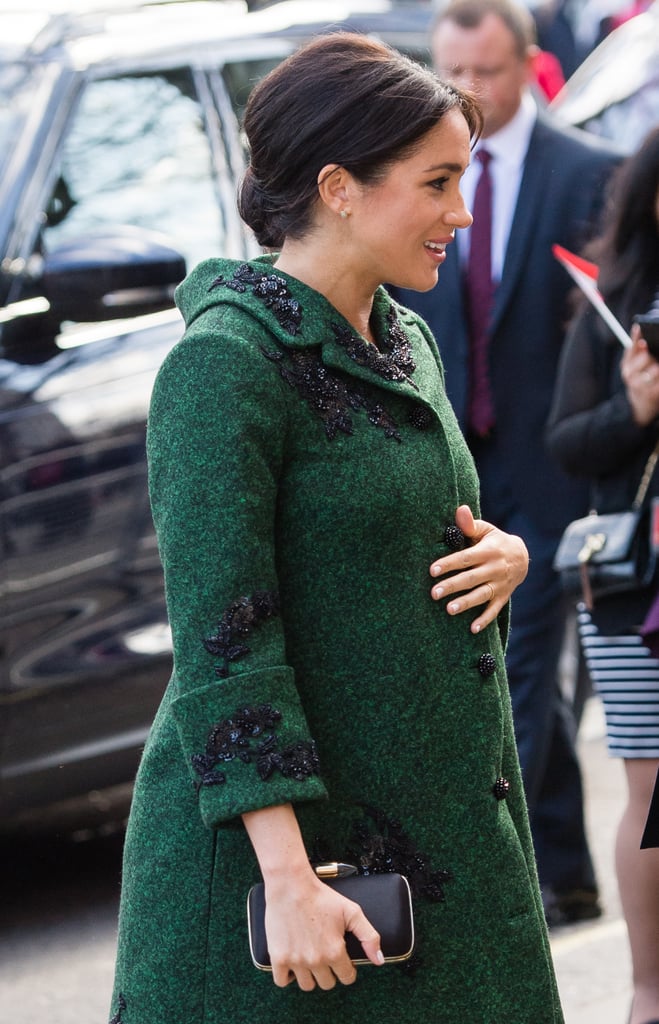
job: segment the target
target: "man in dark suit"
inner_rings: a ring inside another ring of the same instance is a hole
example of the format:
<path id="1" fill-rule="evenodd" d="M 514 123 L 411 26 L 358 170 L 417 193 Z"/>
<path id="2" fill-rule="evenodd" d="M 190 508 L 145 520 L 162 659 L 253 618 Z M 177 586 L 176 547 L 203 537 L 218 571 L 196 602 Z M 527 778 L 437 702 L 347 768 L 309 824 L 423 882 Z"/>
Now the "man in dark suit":
<path id="1" fill-rule="evenodd" d="M 533 100 L 534 24 L 528 11 L 509 0 L 451 0 L 438 13 L 432 32 L 433 59 L 440 76 L 477 93 L 484 116 L 484 130 L 463 180 L 463 195 L 474 216 L 474 226 L 449 247 L 436 287 L 427 293 L 395 292 L 396 298 L 425 317 L 438 343 L 446 371 L 447 391 L 465 431 L 481 477 L 483 517 L 524 538 L 531 555 L 529 576 L 515 595 L 507 659 L 518 742 L 547 917 L 550 924 L 599 916 L 598 892 L 584 827 L 582 784 L 576 749 L 576 725 L 573 712 L 560 687 L 559 665 L 568 612 L 551 562 L 564 526 L 586 512 L 586 487 L 567 478 L 549 458 L 542 441 L 568 312 L 569 277 L 552 255 L 552 243 L 578 251 L 595 223 L 603 199 L 604 183 L 617 157 L 594 139 L 553 126 Z"/>

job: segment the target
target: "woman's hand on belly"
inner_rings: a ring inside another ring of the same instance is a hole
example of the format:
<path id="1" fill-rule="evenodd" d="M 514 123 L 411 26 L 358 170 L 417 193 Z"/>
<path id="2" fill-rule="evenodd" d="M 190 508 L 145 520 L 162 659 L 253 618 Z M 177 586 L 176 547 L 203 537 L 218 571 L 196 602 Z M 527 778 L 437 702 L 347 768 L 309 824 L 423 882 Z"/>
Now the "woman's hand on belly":
<path id="1" fill-rule="evenodd" d="M 526 578 L 529 558 L 527 549 L 521 538 L 503 531 L 483 520 L 475 520 L 468 506 L 462 505 L 456 511 L 455 522 L 469 543 L 463 550 L 450 553 L 430 565 L 431 577 L 445 577 L 432 586 L 431 593 L 434 600 L 449 599 L 446 609 L 449 615 L 456 615 L 484 605 L 483 610 L 471 624 L 471 632 L 476 633 L 492 622 L 507 603 L 513 591 Z"/>

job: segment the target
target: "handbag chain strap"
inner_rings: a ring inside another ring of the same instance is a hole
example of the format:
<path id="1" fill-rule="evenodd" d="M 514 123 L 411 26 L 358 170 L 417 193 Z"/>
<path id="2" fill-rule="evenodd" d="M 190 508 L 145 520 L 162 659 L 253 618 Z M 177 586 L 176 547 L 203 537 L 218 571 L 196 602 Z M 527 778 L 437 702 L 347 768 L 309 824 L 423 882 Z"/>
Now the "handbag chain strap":
<path id="1" fill-rule="evenodd" d="M 594 554 L 601 550 L 606 540 L 606 535 L 602 533 L 594 533 L 588 537 L 578 556 L 583 598 L 586 606 L 591 612 L 593 607 L 593 596 L 589 573 L 589 563 Z M 638 489 L 632 503 L 632 510 L 637 511 L 641 509 L 645 500 L 651 480 L 659 458 L 659 439 L 655 445 L 646 462 Z"/>
<path id="2" fill-rule="evenodd" d="M 642 505 L 645 499 L 659 456 L 659 440 L 658 440 L 645 465 L 641 480 L 636 494 L 632 503 L 632 508 L 637 511 Z"/>

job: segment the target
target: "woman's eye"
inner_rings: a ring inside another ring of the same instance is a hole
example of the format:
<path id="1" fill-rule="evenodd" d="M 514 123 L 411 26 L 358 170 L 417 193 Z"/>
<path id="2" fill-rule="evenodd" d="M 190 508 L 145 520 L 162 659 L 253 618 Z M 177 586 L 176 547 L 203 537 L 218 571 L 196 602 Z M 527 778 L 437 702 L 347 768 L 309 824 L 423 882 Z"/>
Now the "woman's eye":
<path id="1" fill-rule="evenodd" d="M 448 181 L 448 177 L 442 177 L 429 182 L 430 187 L 434 189 L 439 191 L 443 191 Z"/>

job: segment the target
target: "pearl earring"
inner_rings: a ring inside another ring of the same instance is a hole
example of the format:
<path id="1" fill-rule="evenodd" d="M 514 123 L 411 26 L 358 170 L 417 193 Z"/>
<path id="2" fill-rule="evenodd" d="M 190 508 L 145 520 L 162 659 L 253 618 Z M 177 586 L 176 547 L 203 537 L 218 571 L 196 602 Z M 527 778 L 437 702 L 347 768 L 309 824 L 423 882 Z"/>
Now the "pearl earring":
<path id="1" fill-rule="evenodd" d="M 340 212 L 340 215 L 342 219 L 347 219 L 348 215 L 349 215 L 347 210 L 343 208 Z"/>

